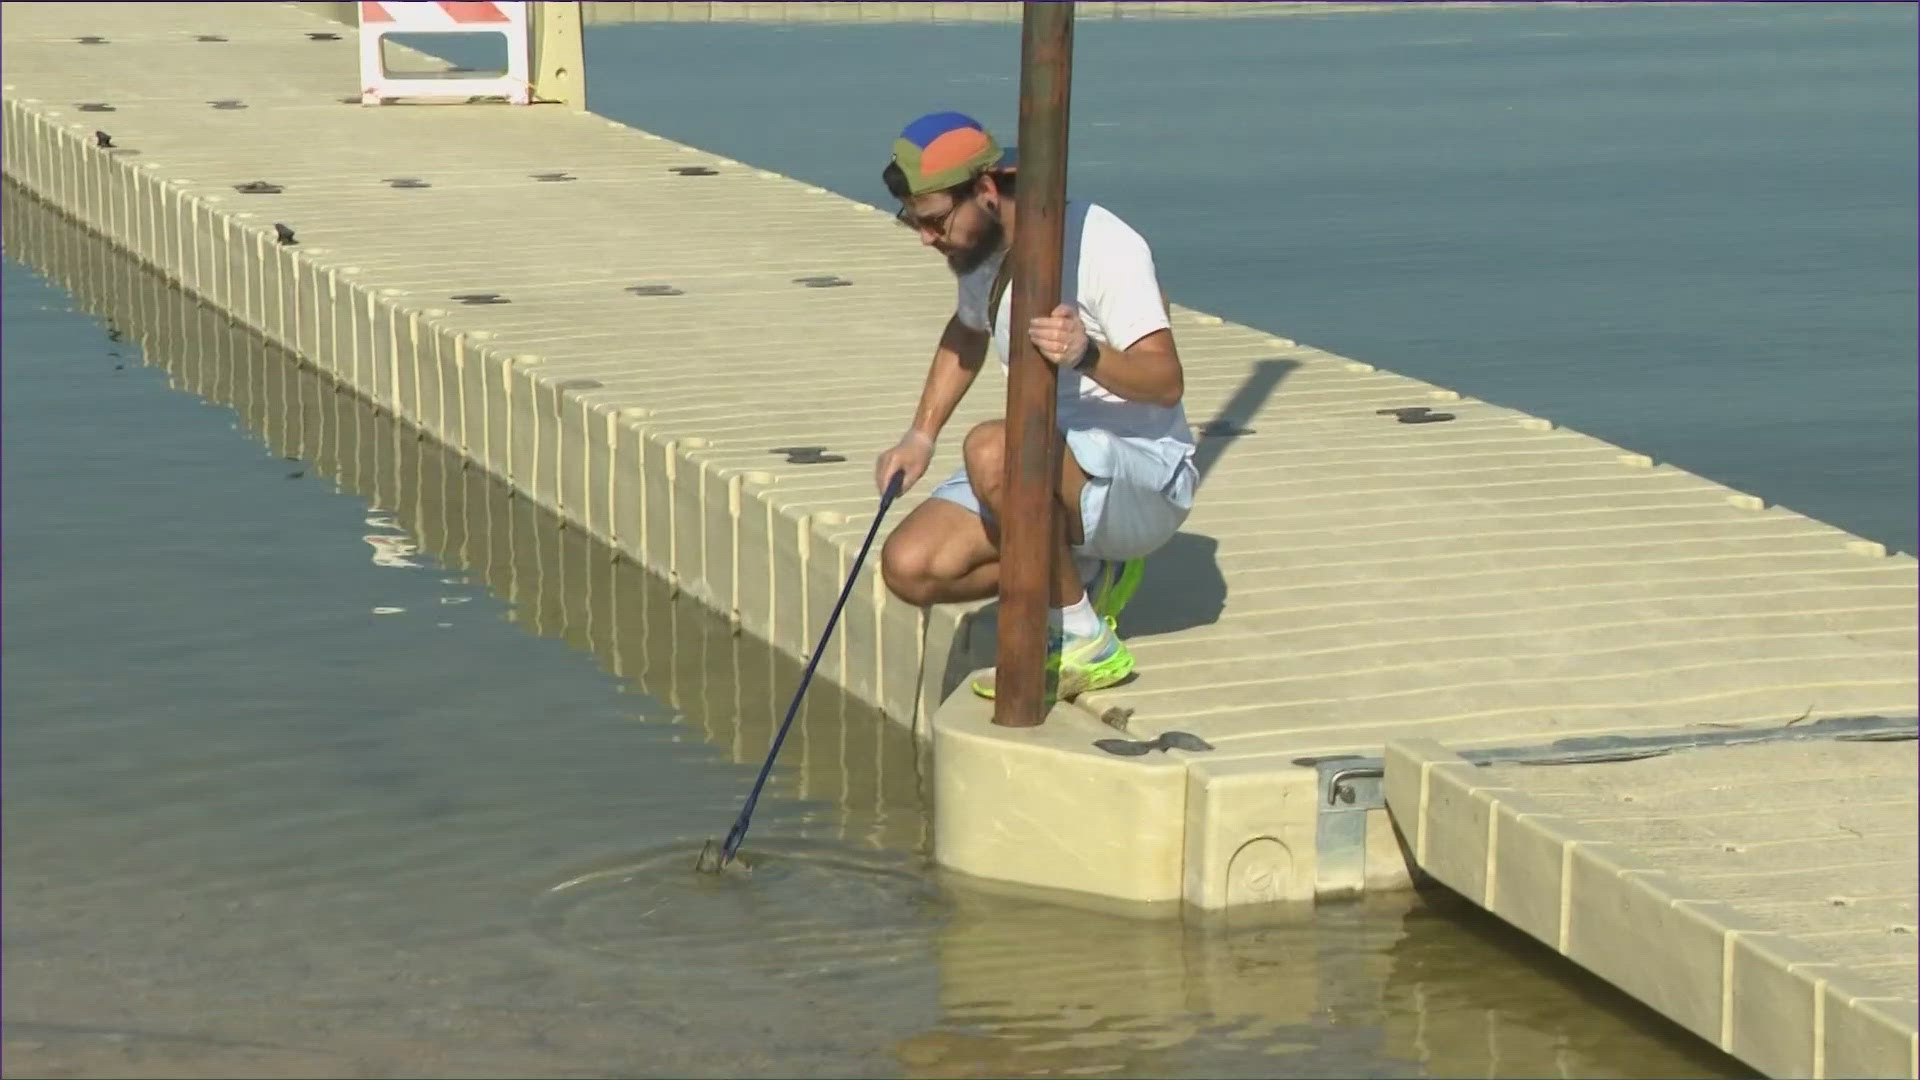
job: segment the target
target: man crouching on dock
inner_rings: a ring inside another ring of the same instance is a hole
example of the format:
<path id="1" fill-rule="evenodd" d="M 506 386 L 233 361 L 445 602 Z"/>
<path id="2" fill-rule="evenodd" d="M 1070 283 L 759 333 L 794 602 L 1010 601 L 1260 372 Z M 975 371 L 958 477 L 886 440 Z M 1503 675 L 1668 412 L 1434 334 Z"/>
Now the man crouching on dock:
<path id="1" fill-rule="evenodd" d="M 1057 420 L 1064 444 L 1057 495 L 1062 508 L 1051 590 L 1049 670 L 1056 670 L 1061 699 L 1114 685 L 1131 675 L 1135 660 L 1117 634 L 1116 619 L 1139 585 L 1144 558 L 1172 538 L 1189 513 L 1197 481 L 1193 437 L 1182 406 L 1183 374 L 1148 244 L 1131 227 L 1097 204 L 1066 202 L 1061 303 L 1047 316 L 1032 318 L 1027 331 L 1037 350 L 1057 371 Z M 990 337 L 1004 368 L 1010 356 L 1008 278 L 1016 217 L 1014 164 L 982 126 L 963 114 L 943 112 L 916 119 L 897 138 L 883 181 L 901 205 L 897 220 L 944 256 L 958 279 L 958 298 L 935 352 L 915 415 L 905 437 L 878 459 L 876 481 L 883 488 L 897 471 L 908 489 L 925 474 L 941 431 L 981 369 Z M 882 575 L 893 593 L 916 606 L 979 600 L 998 595 L 998 513 L 1005 483 L 1005 422 L 997 419 L 973 427 L 962 441 L 964 467 L 936 487 L 890 536 L 882 553 Z M 972 686 L 983 697 L 994 696 L 990 673 Z"/>

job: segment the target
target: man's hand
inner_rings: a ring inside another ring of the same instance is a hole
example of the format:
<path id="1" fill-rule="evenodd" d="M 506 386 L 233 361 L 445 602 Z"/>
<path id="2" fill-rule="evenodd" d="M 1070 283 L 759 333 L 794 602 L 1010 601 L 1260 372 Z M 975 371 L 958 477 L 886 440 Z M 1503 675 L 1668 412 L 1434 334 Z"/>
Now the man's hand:
<path id="1" fill-rule="evenodd" d="M 1036 317 L 1030 320 L 1029 337 L 1040 354 L 1051 364 L 1057 367 L 1063 364 L 1071 366 L 1079 361 L 1087 349 L 1089 338 L 1084 324 L 1073 306 L 1060 304 L 1049 315 Z"/>
<path id="2" fill-rule="evenodd" d="M 901 494 L 905 493 L 922 477 L 930 465 L 934 449 L 934 440 L 917 430 L 911 430 L 894 447 L 881 454 L 876 463 L 876 488 L 884 493 L 894 473 L 902 473 Z"/>

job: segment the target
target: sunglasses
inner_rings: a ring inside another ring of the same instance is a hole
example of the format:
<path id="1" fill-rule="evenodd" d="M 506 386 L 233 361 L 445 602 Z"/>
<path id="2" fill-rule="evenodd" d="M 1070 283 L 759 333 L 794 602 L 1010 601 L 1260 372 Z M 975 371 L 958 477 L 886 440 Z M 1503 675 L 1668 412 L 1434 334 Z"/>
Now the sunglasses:
<path id="1" fill-rule="evenodd" d="M 937 238 L 945 238 L 957 212 L 967 200 L 956 200 L 948 209 L 941 213 L 925 217 L 913 215 L 905 205 L 894 215 L 896 222 L 901 226 L 917 233 L 930 233 Z"/>

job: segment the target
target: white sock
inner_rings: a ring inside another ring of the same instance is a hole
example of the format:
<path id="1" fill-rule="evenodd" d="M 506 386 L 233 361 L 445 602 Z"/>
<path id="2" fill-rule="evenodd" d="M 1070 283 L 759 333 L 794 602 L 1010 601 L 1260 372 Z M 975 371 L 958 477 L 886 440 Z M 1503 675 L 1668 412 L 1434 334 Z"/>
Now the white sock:
<path id="1" fill-rule="evenodd" d="M 1090 638 L 1099 636 L 1103 630 L 1103 626 L 1088 597 L 1084 593 L 1077 602 L 1055 612 L 1060 621 L 1060 625 L 1064 636 L 1070 638 Z"/>

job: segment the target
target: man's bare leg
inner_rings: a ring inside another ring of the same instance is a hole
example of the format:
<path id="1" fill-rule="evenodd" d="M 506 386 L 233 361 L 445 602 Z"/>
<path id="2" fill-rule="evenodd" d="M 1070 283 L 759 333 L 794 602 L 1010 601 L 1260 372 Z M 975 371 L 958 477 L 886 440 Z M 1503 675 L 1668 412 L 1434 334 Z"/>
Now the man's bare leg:
<path id="1" fill-rule="evenodd" d="M 1083 525 L 1079 511 L 1081 495 L 1088 478 L 1066 446 L 1063 438 L 1057 435 L 1055 449 L 1060 465 L 1051 541 L 1053 548 L 1053 571 L 1049 583 L 1049 605 L 1059 609 L 1083 600 L 1085 593 L 1069 548 L 1082 541 Z M 969 477 L 977 497 L 998 518 L 1003 517 L 1005 462 L 1005 424 L 997 420 L 976 425 L 969 433 L 963 449 Z M 991 535 L 998 557 L 998 535 Z"/>
<path id="2" fill-rule="evenodd" d="M 890 535 L 881 552 L 882 577 L 896 596 L 916 605 L 965 602 L 996 597 L 999 589 L 999 531 L 967 508 L 943 499 L 929 499 L 919 506 Z M 1061 465 L 1054 535 L 1054 570 L 1049 585 L 1050 605 L 1058 609 L 1075 603 L 1086 596 L 1069 548 L 1081 540 L 1080 497 L 1088 478 L 1061 440 L 1056 446 Z M 1004 423 L 990 420 L 969 431 L 964 448 L 970 482 L 983 505 L 998 516 L 1005 469 Z"/>
<path id="3" fill-rule="evenodd" d="M 881 572 L 891 592 L 917 606 L 987 599 L 998 594 L 997 538 L 991 537 L 981 517 L 967 508 L 943 499 L 928 499 L 920 505 L 889 535 L 881 554 Z"/>
<path id="4" fill-rule="evenodd" d="M 1052 573 L 1049 591 L 1049 605 L 1055 609 L 1063 609 L 1086 599 L 1086 592 L 1072 553 L 1070 532 L 1080 532 L 1076 500 L 1074 513 L 1070 515 L 1064 506 L 1057 505 L 1054 516 Z"/>
<path id="5" fill-rule="evenodd" d="M 1070 548 L 1082 540 L 1081 498 L 1089 478 L 1061 439 L 1056 445 L 1061 470 L 1048 533 L 1054 563 L 1048 579 L 1051 637 L 1060 643 L 1060 652 L 1049 661 L 1049 693 L 1070 697 L 1089 690 L 1118 684 L 1132 673 L 1135 660 L 1111 629 L 1100 622 L 1083 585 Z M 1005 426 L 994 421 L 974 428 L 968 435 L 965 450 L 969 482 L 979 500 L 998 519 L 1004 518 Z M 996 696 L 996 675 L 984 672 L 971 683 L 974 693 L 989 698 Z"/>

